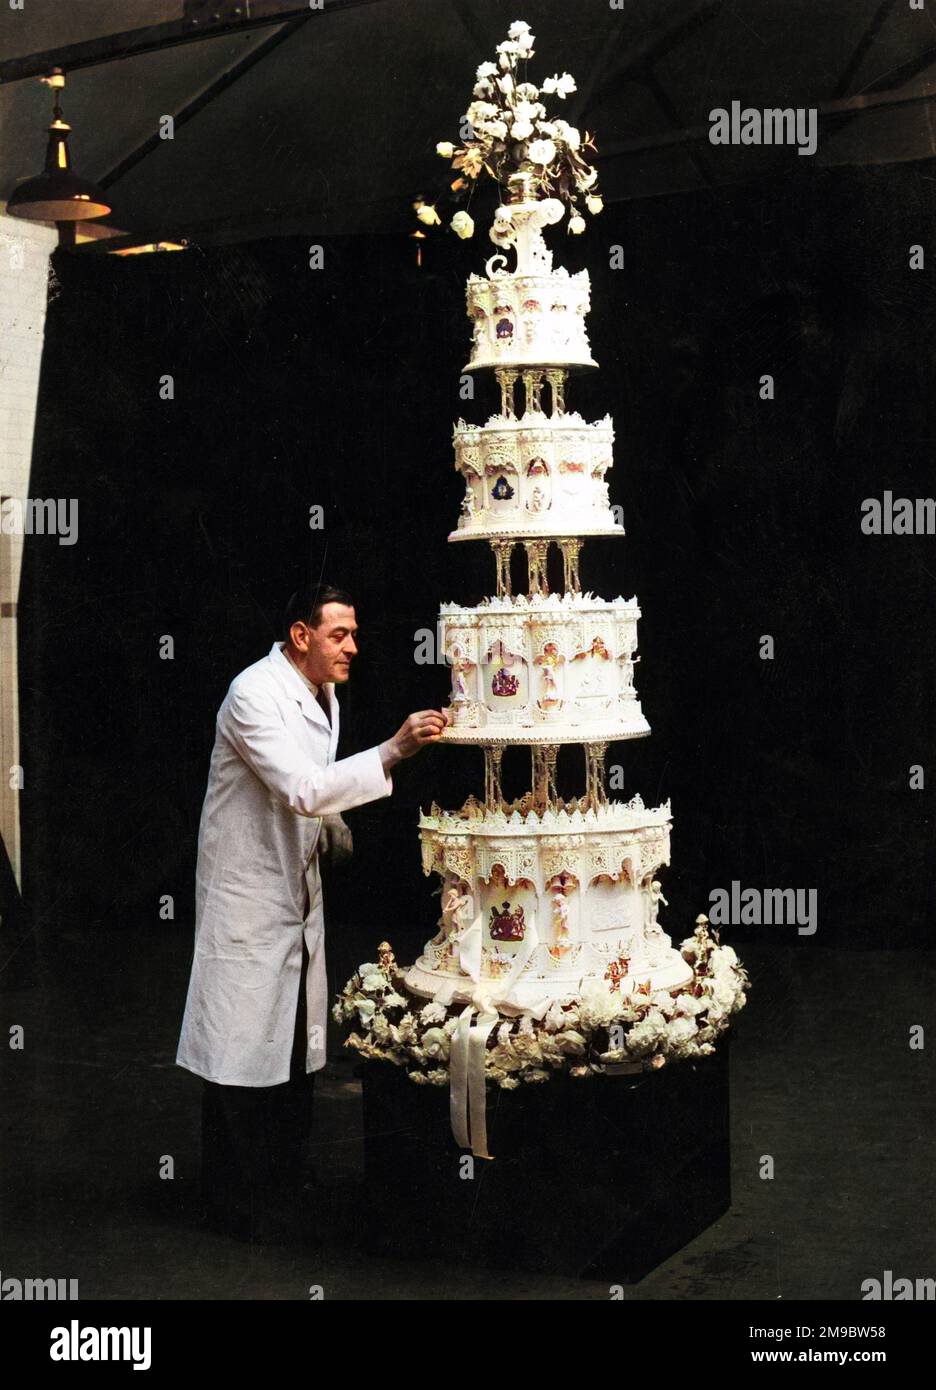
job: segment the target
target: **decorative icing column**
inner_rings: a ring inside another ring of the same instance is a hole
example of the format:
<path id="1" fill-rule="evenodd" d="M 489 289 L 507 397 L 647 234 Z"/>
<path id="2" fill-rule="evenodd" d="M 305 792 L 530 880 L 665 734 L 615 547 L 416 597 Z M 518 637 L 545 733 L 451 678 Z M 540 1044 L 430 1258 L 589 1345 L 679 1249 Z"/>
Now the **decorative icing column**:
<path id="1" fill-rule="evenodd" d="M 545 539 L 524 540 L 528 564 L 528 594 L 531 596 L 535 594 L 546 596 L 549 592 L 547 576 L 547 558 L 549 541 Z"/>
<path id="2" fill-rule="evenodd" d="M 545 370 L 545 378 L 550 387 L 551 399 L 551 416 L 559 416 L 565 414 L 565 382 L 568 374 L 565 368 L 550 368 Z"/>
<path id="3" fill-rule="evenodd" d="M 523 370 L 522 377 L 524 388 L 524 404 L 525 412 L 542 413 L 541 396 L 543 378 L 540 369 Z"/>
<path id="4" fill-rule="evenodd" d="M 495 375 L 501 391 L 501 414 L 505 417 L 511 419 L 515 418 L 514 392 L 516 383 L 519 377 L 520 373 L 518 368 L 495 368 Z"/>
<path id="5" fill-rule="evenodd" d="M 488 811 L 495 811 L 499 809 L 502 803 L 501 778 L 501 767 L 503 750 L 501 746 L 486 745 L 484 749 L 485 765 L 485 806 Z"/>
<path id="6" fill-rule="evenodd" d="M 532 764 L 532 792 L 534 808 L 540 815 L 548 809 L 556 809 L 559 800 L 556 783 L 556 768 L 558 745 L 547 745 L 535 744 L 531 746 Z"/>
<path id="7" fill-rule="evenodd" d="M 510 568 L 510 560 L 514 547 L 515 542 L 509 539 L 497 538 L 490 541 L 495 558 L 496 566 L 496 578 L 497 594 L 500 597 L 512 595 Z"/>
<path id="8" fill-rule="evenodd" d="M 578 564 L 579 558 L 583 543 L 582 538 L 563 538 L 558 541 L 563 559 L 564 591 L 577 593 L 581 592 Z"/>
<path id="9" fill-rule="evenodd" d="M 589 808 L 595 810 L 600 806 L 608 804 L 605 786 L 605 759 L 608 742 L 586 743 L 586 801 Z"/>

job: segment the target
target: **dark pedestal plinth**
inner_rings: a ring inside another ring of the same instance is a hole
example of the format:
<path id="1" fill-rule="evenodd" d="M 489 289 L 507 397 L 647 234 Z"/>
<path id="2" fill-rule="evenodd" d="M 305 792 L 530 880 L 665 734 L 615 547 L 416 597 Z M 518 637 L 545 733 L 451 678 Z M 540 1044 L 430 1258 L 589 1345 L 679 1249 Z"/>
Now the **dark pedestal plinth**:
<path id="1" fill-rule="evenodd" d="M 449 1127 L 449 1089 L 415 1085 L 392 1064 L 365 1062 L 358 1067 L 363 1086 L 368 1220 L 365 1241 L 370 1253 L 407 1258 L 453 1258 L 503 1267 L 603 1279 L 613 1283 L 636 1282 L 726 1211 L 730 1204 L 728 1049 L 724 1039 L 713 1056 L 670 1064 L 659 1071 L 576 1080 L 563 1076 L 508 1092 L 488 1085 L 489 1148 L 494 1160 L 472 1159 L 456 1146 Z M 474 1177 L 460 1176 L 473 1166 Z"/>

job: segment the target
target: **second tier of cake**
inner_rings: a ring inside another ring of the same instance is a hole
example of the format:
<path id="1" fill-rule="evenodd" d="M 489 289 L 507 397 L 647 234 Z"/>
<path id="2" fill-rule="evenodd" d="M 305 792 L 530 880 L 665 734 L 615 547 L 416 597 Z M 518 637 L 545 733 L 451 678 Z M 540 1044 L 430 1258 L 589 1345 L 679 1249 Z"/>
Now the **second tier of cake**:
<path id="1" fill-rule="evenodd" d="M 455 466 L 465 480 L 466 490 L 457 529 L 448 536 L 451 541 L 475 538 L 561 536 L 623 535 L 623 528 L 611 509 L 606 474 L 612 464 L 613 426 L 609 416 L 590 425 L 576 413 L 549 416 L 540 411 L 527 411 L 519 418 L 502 415 L 491 417 L 483 427 L 471 425 L 460 419 L 454 429 Z"/>
<path id="2" fill-rule="evenodd" d="M 450 742 L 492 744 L 608 741 L 646 735 L 650 730 L 635 694 L 634 679 L 639 611 L 636 598 L 606 601 L 590 594 L 568 593 L 563 595 L 491 597 L 472 609 L 445 603 L 440 610 L 440 645 L 452 670 L 451 721 L 442 738 Z"/>

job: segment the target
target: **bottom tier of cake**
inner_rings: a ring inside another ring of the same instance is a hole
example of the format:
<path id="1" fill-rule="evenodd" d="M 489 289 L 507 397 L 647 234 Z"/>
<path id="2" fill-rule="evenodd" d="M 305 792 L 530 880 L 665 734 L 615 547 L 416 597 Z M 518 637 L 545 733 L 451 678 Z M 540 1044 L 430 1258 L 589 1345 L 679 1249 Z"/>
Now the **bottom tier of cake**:
<path id="1" fill-rule="evenodd" d="M 555 1001 L 578 996 L 585 987 L 602 981 L 610 992 L 674 990 L 688 983 L 692 972 L 656 919 L 664 899 L 656 871 L 669 862 L 670 807 L 647 808 L 637 796 L 629 803 L 612 803 L 583 811 L 576 803 L 540 814 L 517 806 L 491 812 L 472 799 L 456 812 L 432 811 L 420 819 L 424 872 L 440 875 L 442 908 L 437 931 L 406 975 L 406 985 L 417 994 L 445 1003 L 482 1000 L 503 1011 L 528 1011 L 540 1016 Z"/>

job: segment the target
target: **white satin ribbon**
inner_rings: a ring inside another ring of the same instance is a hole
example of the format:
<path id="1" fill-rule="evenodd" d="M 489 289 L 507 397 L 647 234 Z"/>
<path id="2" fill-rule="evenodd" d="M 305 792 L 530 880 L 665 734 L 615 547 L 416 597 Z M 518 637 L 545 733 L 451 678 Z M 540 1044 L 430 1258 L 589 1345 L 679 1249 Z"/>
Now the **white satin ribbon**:
<path id="1" fill-rule="evenodd" d="M 451 1040 L 449 1062 L 450 1084 L 450 1119 L 453 1136 L 461 1149 L 470 1147 L 468 1125 L 468 1037 L 473 1009 L 469 1004 L 461 1014 Z"/>
<path id="2" fill-rule="evenodd" d="M 487 1040 L 493 1027 L 499 1022 L 499 1014 L 488 1009 L 479 1012 L 473 1024 L 474 1004 L 469 1004 L 460 1015 L 451 1044 L 449 1063 L 450 1079 L 450 1119 L 453 1137 L 460 1148 L 469 1148 L 477 1157 L 490 1158 L 487 1143 L 486 1108 L 486 1080 L 485 1061 Z"/>

